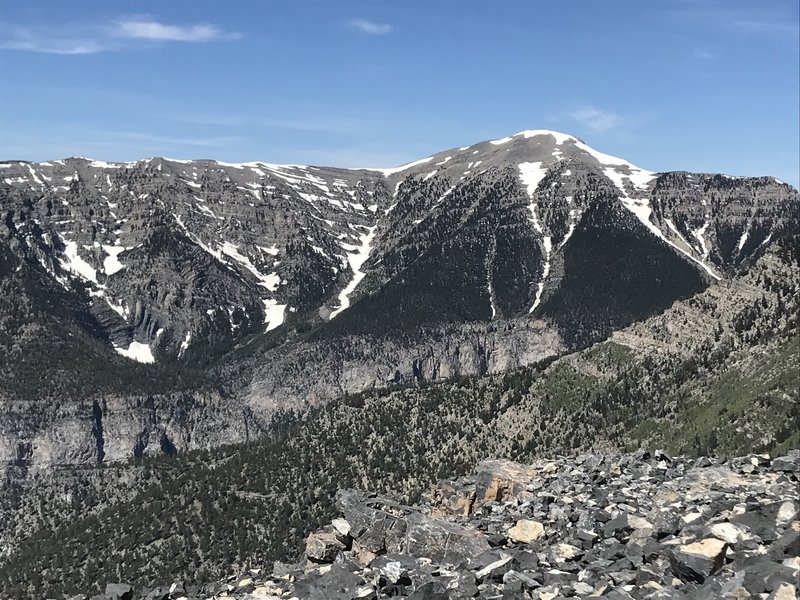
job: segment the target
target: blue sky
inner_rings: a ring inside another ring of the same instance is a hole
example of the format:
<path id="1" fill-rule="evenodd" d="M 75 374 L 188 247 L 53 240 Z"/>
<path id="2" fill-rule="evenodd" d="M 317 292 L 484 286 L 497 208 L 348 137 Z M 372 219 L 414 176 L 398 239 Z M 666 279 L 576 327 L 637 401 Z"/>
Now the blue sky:
<path id="1" fill-rule="evenodd" d="M 529 129 L 555 129 L 576 135 L 594 147 L 653 170 L 717 171 L 742 175 L 770 174 L 798 186 L 800 78 L 797 0 L 676 0 L 650 1 L 415 0 L 169 1 L 0 1 L 0 158 L 40 160 L 78 155 L 109 160 L 131 160 L 151 156 L 354 166 L 394 166 L 438 151 Z"/>

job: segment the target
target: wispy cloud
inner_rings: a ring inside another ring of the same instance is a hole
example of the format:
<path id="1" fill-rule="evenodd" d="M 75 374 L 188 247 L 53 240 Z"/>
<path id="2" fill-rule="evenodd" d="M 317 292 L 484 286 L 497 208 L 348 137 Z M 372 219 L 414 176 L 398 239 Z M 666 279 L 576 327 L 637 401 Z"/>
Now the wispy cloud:
<path id="1" fill-rule="evenodd" d="M 265 127 L 290 131 L 338 135 L 361 132 L 374 127 L 375 123 L 365 118 L 355 118 L 319 115 L 317 116 L 310 116 L 264 119 L 255 119 L 258 124 Z"/>
<path id="2" fill-rule="evenodd" d="M 601 133 L 611 129 L 619 125 L 621 120 L 620 116 L 616 112 L 603 110 L 587 105 L 566 113 L 567 116 L 590 128 L 594 132 Z"/>
<path id="3" fill-rule="evenodd" d="M 141 40 L 187 42 L 209 42 L 213 41 L 239 38 L 239 34 L 225 32 L 217 26 L 209 24 L 171 25 L 152 20 L 136 19 L 116 21 L 110 33 L 115 36 L 124 38 Z"/>
<path id="4" fill-rule="evenodd" d="M 719 55 L 715 53 L 704 50 L 696 50 L 691 54 L 695 58 L 704 61 L 713 61 L 718 59 Z"/>
<path id="5" fill-rule="evenodd" d="M 741 6 L 731 6 L 729 2 L 717 0 L 687 0 L 676 7 L 663 11 L 666 14 L 684 21 L 703 26 L 712 26 L 716 30 L 725 30 L 738 35 L 769 37 L 776 40 L 795 41 L 800 37 L 800 24 L 797 17 L 796 3 L 792 9 L 792 2 L 762 2 Z"/>
<path id="6" fill-rule="evenodd" d="M 775 19 L 749 18 L 732 18 L 731 25 L 743 33 L 756 35 L 757 34 L 784 36 L 797 38 L 800 31 L 800 24 L 790 21 L 780 21 Z"/>
<path id="7" fill-rule="evenodd" d="M 386 35 L 395 29 L 389 24 L 376 22 L 358 18 L 354 18 L 348 22 L 348 26 L 352 29 L 370 35 Z"/>
<path id="8" fill-rule="evenodd" d="M 64 55 L 84 55 L 130 48 L 137 45 L 175 42 L 198 43 L 238 39 L 242 36 L 235 32 L 228 32 L 213 24 L 165 24 L 147 17 L 139 17 L 118 20 L 111 23 L 87 25 L 65 25 L 58 27 L 44 27 L 32 28 L 20 26 L 10 27 L 0 27 L 0 49 Z"/>
<path id="9" fill-rule="evenodd" d="M 81 55 L 92 54 L 103 51 L 105 47 L 101 40 L 84 37 L 78 37 L 67 35 L 49 34 L 45 32 L 37 32 L 25 27 L 14 27 L 8 33 L 2 32 L 4 34 L 0 38 L 0 49 L 24 51 L 50 54 L 73 55 Z"/>
<path id="10" fill-rule="evenodd" d="M 304 133 L 311 133 L 335 135 L 344 135 L 363 132 L 384 125 L 383 121 L 378 122 L 374 118 L 337 115 L 328 115 L 316 112 L 308 114 L 288 114 L 272 116 L 265 116 L 261 114 L 252 114 L 236 110 L 237 115 L 182 112 L 172 111 L 158 114 L 158 118 L 173 122 L 215 127 L 238 128 L 242 127 L 251 128 L 255 127 L 267 130 L 280 130 Z"/>
<path id="11" fill-rule="evenodd" d="M 138 132 L 122 131 L 101 131 L 100 134 L 110 137 L 117 138 L 124 138 L 141 142 L 160 145 L 171 145 L 201 147 L 215 147 L 224 146 L 237 143 L 242 141 L 241 137 L 232 136 L 201 138 L 196 138 L 174 137 Z"/>

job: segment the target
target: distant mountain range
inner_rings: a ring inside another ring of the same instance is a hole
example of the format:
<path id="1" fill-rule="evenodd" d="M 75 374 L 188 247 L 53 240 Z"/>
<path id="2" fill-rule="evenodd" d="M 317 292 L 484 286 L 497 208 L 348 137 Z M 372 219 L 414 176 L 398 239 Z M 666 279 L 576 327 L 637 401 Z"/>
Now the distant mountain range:
<path id="1" fill-rule="evenodd" d="M 76 158 L 40 163 L 0 162 L 0 377 L 0 459 L 32 464 L 98 462 L 255 439 L 265 433 L 276 410 L 300 410 L 350 393 L 412 382 L 503 371 L 585 347 L 715 285 L 725 285 L 777 241 L 798 233 L 798 191 L 772 177 L 749 178 L 679 172 L 653 173 L 597 151 L 570 135 L 537 130 L 441 152 L 394 169 L 358 169 L 154 158 L 125 164 Z"/>
<path id="2" fill-rule="evenodd" d="M 770 177 L 748 178 L 678 172 L 652 173 L 592 149 L 574 137 L 550 131 L 525 131 L 513 136 L 446 151 L 394 169 L 350 169 L 154 159 L 117 165 L 77 157 L 48 163 L 0 162 L 0 596 L 39 599 L 98 592 L 121 580 L 142 589 L 186 579 L 191 589 L 249 570 L 279 578 L 301 554 L 305 536 L 339 514 L 333 499 L 342 488 L 370 489 L 412 504 L 438 479 L 468 474 L 483 459 L 508 458 L 530 464 L 536 457 L 660 448 L 681 455 L 780 453 L 799 447 L 800 203 L 797 190 Z M 765 558 L 750 570 L 779 568 L 780 557 L 739 540 L 735 548 Z M 767 458 L 751 455 L 733 462 L 742 472 L 766 477 Z M 631 509 L 641 500 L 624 485 L 614 500 Z M 565 520 L 556 536 L 572 536 L 573 522 Z M 669 460 L 657 451 L 653 469 Z M 668 479 L 684 473 L 664 465 Z"/>

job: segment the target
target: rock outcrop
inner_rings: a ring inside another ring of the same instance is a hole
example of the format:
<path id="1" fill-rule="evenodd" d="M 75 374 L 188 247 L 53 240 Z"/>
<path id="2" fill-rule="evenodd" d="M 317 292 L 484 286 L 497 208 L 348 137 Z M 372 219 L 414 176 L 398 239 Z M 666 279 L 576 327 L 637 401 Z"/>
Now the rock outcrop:
<path id="1" fill-rule="evenodd" d="M 800 564 L 800 499 L 798 495 L 799 451 L 772 460 L 764 454 L 731 459 L 671 457 L 664 452 L 641 452 L 619 456 L 585 455 L 570 459 L 540 460 L 528 466 L 505 461 L 485 461 L 472 476 L 438 485 L 414 507 L 361 491 L 341 491 L 337 502 L 342 516 L 308 537 L 305 556 L 297 565 L 276 564 L 270 576 L 254 570 L 222 582 L 196 588 L 182 585 L 142 593 L 141 598 L 237 598 L 243 600 L 348 600 L 405 597 L 417 600 L 607 598 L 611 599 L 734 598 L 796 599 Z"/>

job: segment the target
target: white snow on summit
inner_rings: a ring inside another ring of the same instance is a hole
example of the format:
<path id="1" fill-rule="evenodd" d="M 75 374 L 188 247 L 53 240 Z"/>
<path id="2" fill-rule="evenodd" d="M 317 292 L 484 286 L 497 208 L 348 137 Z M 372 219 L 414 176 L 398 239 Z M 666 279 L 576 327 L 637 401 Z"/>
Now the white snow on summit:
<path id="1" fill-rule="evenodd" d="M 579 140 L 573 136 L 559 132 L 550 130 L 523 130 L 513 135 L 495 140 L 491 140 L 489 143 L 493 145 L 503 145 L 513 140 L 514 138 L 519 137 L 526 139 L 539 136 L 552 136 L 556 140 L 556 145 L 560 145 L 568 141 L 579 143 Z"/>
<path id="2" fill-rule="evenodd" d="M 363 170 L 379 172 L 386 176 L 398 173 L 412 168 L 419 165 L 424 164 L 433 160 L 433 156 L 431 156 L 404 164 L 398 167 L 390 168 L 363 168 L 349 169 L 352 170 Z"/>

